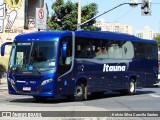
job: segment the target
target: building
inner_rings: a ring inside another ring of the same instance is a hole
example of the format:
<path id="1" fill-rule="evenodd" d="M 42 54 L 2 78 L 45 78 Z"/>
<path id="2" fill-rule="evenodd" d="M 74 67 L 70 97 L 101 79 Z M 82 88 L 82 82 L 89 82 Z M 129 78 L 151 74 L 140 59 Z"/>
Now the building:
<path id="1" fill-rule="evenodd" d="M 44 5 L 44 0 L 1 0 L 0 3 L 0 44 L 1 44 L 8 41 L 13 41 L 15 36 L 16 36 L 19 34 L 27 33 L 29 32 L 38 31 L 35 25 L 36 8 L 42 8 L 45 4 Z M 10 52 L 10 47 L 7 47 L 6 54 L 9 54 Z"/>
<path id="2" fill-rule="evenodd" d="M 151 30 L 151 28 L 147 26 L 145 26 L 143 30 L 140 30 L 136 31 L 136 36 L 144 39 L 153 39 L 154 35 L 153 30 Z"/>
<path id="3" fill-rule="evenodd" d="M 97 22 L 96 23 L 95 25 L 100 28 L 101 28 L 101 31 L 105 31 L 118 32 L 130 34 L 132 34 L 132 26 L 128 25 L 124 25 L 119 23 L 115 23 L 113 24 L 105 22 L 102 20 Z"/>

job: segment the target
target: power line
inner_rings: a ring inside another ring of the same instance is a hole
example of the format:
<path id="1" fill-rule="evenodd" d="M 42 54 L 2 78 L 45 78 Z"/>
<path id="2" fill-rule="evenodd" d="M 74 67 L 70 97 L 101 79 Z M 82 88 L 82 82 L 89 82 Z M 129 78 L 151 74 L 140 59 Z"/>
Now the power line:
<path id="1" fill-rule="evenodd" d="M 80 24 L 77 24 L 77 29 L 78 31 L 79 29 L 78 28 L 81 28 L 79 27 L 91 21 L 92 20 L 97 18 L 115 9 L 121 6 L 128 4 L 132 6 L 136 6 L 140 4 L 143 4 L 141 3 L 132 4 L 130 3 L 123 3 L 121 4 L 120 4 L 114 7 L 113 8 L 106 11 L 101 14 L 98 15 Z"/>
<path id="2" fill-rule="evenodd" d="M 131 9 L 123 14 L 117 18 L 111 21 L 112 22 L 116 21 L 127 15 L 134 10 L 136 9 L 134 8 Z"/>

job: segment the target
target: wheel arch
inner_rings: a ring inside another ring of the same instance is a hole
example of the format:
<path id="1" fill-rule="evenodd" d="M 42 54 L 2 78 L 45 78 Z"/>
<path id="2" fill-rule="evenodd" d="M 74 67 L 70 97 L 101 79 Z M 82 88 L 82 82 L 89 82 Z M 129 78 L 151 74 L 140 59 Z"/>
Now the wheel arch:
<path id="1" fill-rule="evenodd" d="M 87 86 L 87 78 L 85 77 L 79 77 L 75 82 L 76 85 L 82 83 L 86 86 Z"/>
<path id="2" fill-rule="evenodd" d="M 138 79 L 137 75 L 130 75 L 129 78 L 129 83 L 131 79 L 134 79 L 135 83 L 137 83 L 137 77 Z"/>

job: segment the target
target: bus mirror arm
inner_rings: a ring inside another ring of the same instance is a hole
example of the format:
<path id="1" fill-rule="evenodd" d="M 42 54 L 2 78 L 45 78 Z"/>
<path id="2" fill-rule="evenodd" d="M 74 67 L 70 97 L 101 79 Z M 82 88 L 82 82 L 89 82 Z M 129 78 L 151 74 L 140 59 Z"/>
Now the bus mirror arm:
<path id="1" fill-rule="evenodd" d="M 1 49 L 1 56 L 4 56 L 5 52 L 5 46 L 7 45 L 11 45 L 13 43 L 11 42 L 6 42 L 2 44 Z"/>
<path id="2" fill-rule="evenodd" d="M 66 57 L 67 55 L 67 48 L 68 42 L 63 42 L 62 45 L 62 57 Z"/>

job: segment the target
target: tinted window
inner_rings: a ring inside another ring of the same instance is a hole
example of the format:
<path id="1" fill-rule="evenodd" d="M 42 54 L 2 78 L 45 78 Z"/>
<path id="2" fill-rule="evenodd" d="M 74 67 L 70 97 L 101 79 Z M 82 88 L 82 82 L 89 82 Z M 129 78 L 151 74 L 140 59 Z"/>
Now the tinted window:
<path id="1" fill-rule="evenodd" d="M 135 58 L 136 59 L 145 59 L 146 58 L 145 45 L 144 43 L 136 43 L 134 42 Z"/>
<path id="2" fill-rule="evenodd" d="M 84 38 L 76 38 L 75 53 L 75 57 L 78 58 L 92 58 L 109 59 L 123 59 L 121 58 L 128 59 L 132 59 L 134 56 L 134 48 L 132 42 L 128 41 L 120 41 L 112 40 L 102 39 Z"/>
<path id="3" fill-rule="evenodd" d="M 152 46 L 152 50 L 153 54 L 152 53 L 153 57 L 152 55 L 153 59 L 158 59 L 158 46 L 156 44 L 152 44 L 153 48 Z"/>
<path id="4" fill-rule="evenodd" d="M 157 54 L 158 50 L 157 49 L 157 45 L 156 44 L 146 43 L 134 43 L 135 57 L 135 59 L 157 59 Z"/>
<path id="5" fill-rule="evenodd" d="M 109 58 L 122 59 L 122 42 L 120 41 L 110 41 L 108 45 L 108 50 Z"/>
<path id="6" fill-rule="evenodd" d="M 76 38 L 75 47 L 75 58 L 91 58 L 92 56 L 92 49 L 91 48 L 92 40 L 88 38 Z"/>
<path id="7" fill-rule="evenodd" d="M 146 59 L 157 59 L 157 48 L 156 44 L 145 43 L 128 41 L 122 41 L 102 39 L 88 38 L 76 38 L 75 53 L 75 58 L 92 58 L 109 59 Z"/>
<path id="8" fill-rule="evenodd" d="M 146 58 L 148 59 L 152 59 L 152 48 L 151 44 L 146 44 Z"/>

